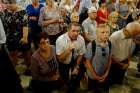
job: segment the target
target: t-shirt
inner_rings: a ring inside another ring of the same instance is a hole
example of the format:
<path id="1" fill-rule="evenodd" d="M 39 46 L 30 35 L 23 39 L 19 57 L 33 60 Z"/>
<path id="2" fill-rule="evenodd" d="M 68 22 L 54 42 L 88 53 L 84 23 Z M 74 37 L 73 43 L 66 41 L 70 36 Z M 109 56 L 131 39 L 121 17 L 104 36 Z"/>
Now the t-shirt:
<path id="1" fill-rule="evenodd" d="M 98 44 L 100 43 L 96 42 L 96 49 L 94 54 L 95 54 L 91 63 L 92 65 L 92 66 L 97 74 L 97 75 L 101 76 L 104 75 L 105 71 L 106 72 L 107 63 L 109 62 L 109 46 L 103 48 Z M 92 56 L 93 56 L 92 49 L 92 43 L 89 43 L 87 47 L 87 50 L 84 56 L 87 58 L 85 59 L 91 60 Z M 87 73 L 88 77 L 90 77 L 91 79 L 95 79 L 94 78 L 89 70 L 90 69 L 87 69 Z"/>

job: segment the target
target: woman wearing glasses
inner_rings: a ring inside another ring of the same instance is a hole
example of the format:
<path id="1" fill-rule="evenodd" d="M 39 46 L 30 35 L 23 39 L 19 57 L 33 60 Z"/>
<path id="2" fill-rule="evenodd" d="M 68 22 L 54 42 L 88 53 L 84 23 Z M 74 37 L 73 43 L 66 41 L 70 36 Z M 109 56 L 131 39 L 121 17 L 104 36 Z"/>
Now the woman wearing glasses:
<path id="1" fill-rule="evenodd" d="M 59 81 L 58 64 L 58 63 L 56 59 L 55 50 L 54 46 L 50 45 L 49 39 L 47 34 L 45 32 L 41 32 L 41 34 L 40 34 L 38 42 L 39 46 L 38 50 L 35 51 L 31 58 L 31 76 L 32 74 L 31 86 L 32 90 L 37 93 L 50 93 L 54 90 L 60 88 L 62 83 Z"/>

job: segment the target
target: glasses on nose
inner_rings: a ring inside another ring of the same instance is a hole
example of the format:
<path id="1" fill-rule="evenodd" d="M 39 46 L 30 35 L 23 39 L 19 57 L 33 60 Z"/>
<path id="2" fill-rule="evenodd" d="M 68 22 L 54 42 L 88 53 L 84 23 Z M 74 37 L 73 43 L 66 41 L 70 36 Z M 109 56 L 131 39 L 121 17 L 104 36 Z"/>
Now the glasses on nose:
<path id="1" fill-rule="evenodd" d="M 50 44 L 50 41 L 49 40 L 45 40 L 45 41 L 40 43 L 41 45 Z"/>
<path id="2" fill-rule="evenodd" d="M 106 56 L 105 48 L 102 48 L 102 56 L 106 57 L 104 56 Z"/>

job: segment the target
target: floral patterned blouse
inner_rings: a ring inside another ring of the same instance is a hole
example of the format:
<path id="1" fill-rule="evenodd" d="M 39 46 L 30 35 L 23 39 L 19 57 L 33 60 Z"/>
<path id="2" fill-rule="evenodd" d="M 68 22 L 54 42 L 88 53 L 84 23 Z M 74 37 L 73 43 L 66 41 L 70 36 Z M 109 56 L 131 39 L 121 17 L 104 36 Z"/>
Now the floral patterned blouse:
<path id="1" fill-rule="evenodd" d="M 16 49 L 18 48 L 19 42 L 19 41 L 22 37 L 23 31 L 23 27 L 26 26 L 27 28 L 28 24 L 28 18 L 27 14 L 25 10 L 21 10 L 17 12 L 13 12 L 6 10 L 2 13 L 1 13 L 0 17 L 1 17 L 6 34 L 7 38 L 6 44 L 7 42 L 7 46 L 10 46 L 13 50 L 13 48 Z"/>

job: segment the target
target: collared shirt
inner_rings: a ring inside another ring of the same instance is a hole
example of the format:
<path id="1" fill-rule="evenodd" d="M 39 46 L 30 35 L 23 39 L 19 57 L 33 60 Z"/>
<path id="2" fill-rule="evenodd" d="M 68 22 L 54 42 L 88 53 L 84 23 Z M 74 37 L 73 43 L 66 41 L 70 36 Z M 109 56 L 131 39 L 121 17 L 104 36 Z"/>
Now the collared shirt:
<path id="1" fill-rule="evenodd" d="M 124 36 L 123 30 L 120 30 L 115 32 L 110 36 L 110 40 L 112 44 L 112 56 L 113 60 L 118 61 L 116 62 L 120 62 L 127 59 L 127 57 L 128 59 L 131 54 L 132 54 L 133 50 L 134 52 L 135 44 L 132 39 L 125 39 L 125 34 Z"/>
<path id="2" fill-rule="evenodd" d="M 6 42 L 6 37 L 3 25 L 1 19 L 0 20 L 0 44 L 2 44 Z"/>
<path id="3" fill-rule="evenodd" d="M 96 39 L 96 28 L 97 24 L 95 20 L 93 21 L 89 18 L 88 18 L 82 23 L 83 29 L 84 27 L 84 32 L 88 33 L 88 36 L 91 41 Z"/>
<path id="4" fill-rule="evenodd" d="M 56 53 L 57 55 L 61 55 L 62 53 L 68 49 L 71 43 L 71 41 L 68 35 L 68 32 L 64 34 L 59 37 L 58 38 L 56 41 Z M 83 37 L 79 35 L 77 38 L 78 39 L 74 41 L 75 46 L 74 53 L 74 58 L 75 58 L 79 55 L 83 55 L 85 52 L 85 42 Z M 64 64 L 69 64 L 71 60 L 72 54 L 72 52 L 68 57 L 67 55 L 66 61 L 65 59 Z"/>

